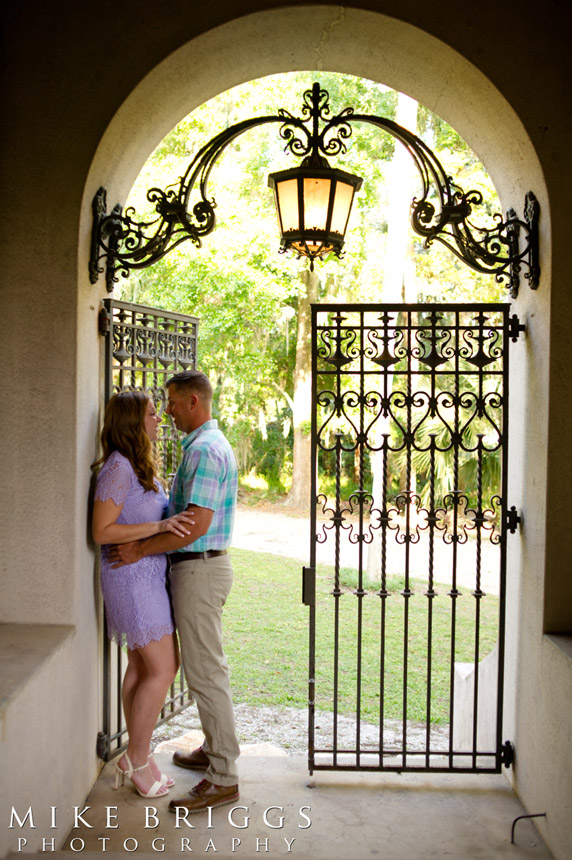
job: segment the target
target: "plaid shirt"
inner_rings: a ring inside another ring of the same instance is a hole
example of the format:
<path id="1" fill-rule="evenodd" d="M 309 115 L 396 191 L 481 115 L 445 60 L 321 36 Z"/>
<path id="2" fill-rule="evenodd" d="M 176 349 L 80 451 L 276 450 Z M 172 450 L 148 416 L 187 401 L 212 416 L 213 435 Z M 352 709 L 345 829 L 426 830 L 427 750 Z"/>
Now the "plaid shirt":
<path id="1" fill-rule="evenodd" d="M 218 427 L 218 421 L 211 419 L 189 434 L 182 443 L 182 459 L 171 487 L 169 503 L 169 516 L 185 510 L 190 503 L 213 511 L 213 518 L 207 533 L 179 551 L 203 551 L 217 549 L 226 549 L 230 545 L 235 513 L 238 477 L 235 456 L 229 443 Z"/>

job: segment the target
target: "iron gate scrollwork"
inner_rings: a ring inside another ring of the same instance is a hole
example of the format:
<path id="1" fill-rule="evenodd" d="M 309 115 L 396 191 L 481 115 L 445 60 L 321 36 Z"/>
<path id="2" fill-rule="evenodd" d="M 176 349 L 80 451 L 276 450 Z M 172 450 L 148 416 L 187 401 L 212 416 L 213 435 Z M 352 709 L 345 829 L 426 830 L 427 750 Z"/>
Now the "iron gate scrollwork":
<path id="1" fill-rule="evenodd" d="M 105 403 L 118 391 L 137 389 L 147 392 L 154 402 L 160 415 L 164 414 L 166 399 L 165 382 L 175 372 L 196 368 L 197 341 L 199 320 L 191 316 L 105 298 L 99 320 L 100 332 L 105 338 Z M 127 731 L 123 719 L 121 697 L 121 684 L 127 660 L 123 649 L 109 639 L 104 625 L 103 650 L 103 718 L 102 729 L 98 735 L 98 754 L 105 762 L 125 748 Z M 180 452 L 178 435 L 171 418 L 160 423 L 157 450 L 161 477 L 168 486 L 177 468 Z M 181 671 L 178 678 L 171 687 L 158 721 L 158 726 L 192 703 Z"/>
<path id="2" fill-rule="evenodd" d="M 508 315 L 509 305 L 321 305 L 313 305 L 312 530 L 310 566 L 304 570 L 304 602 L 310 607 L 309 772 L 322 769 L 498 772 L 506 758 L 502 740 L 502 719 L 507 511 L 508 343 L 521 329 Z M 346 739 L 349 719 L 352 742 Z"/>

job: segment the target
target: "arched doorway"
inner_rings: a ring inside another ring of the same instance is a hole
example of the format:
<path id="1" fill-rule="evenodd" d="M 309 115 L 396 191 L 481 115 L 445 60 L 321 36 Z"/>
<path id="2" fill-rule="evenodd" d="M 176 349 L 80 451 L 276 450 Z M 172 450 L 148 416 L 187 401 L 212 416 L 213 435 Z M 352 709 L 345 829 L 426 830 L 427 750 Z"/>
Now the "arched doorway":
<path id="1" fill-rule="evenodd" d="M 186 45 L 153 70 L 118 112 L 102 141 L 92 166 L 84 201 L 84 229 L 89 222 L 89 205 L 96 187 L 104 183 L 114 199 L 122 200 L 150 149 L 181 116 L 210 95 L 240 81 L 291 68 L 325 68 L 349 72 L 378 80 L 407 92 L 435 109 L 465 137 L 487 166 L 499 190 L 504 205 L 516 205 L 531 186 L 543 204 L 544 187 L 539 163 L 518 118 L 498 91 L 473 66 L 441 42 L 399 21 L 371 13 L 332 7 L 310 7 L 304 11 L 308 37 L 300 33 L 297 10 L 285 9 L 249 16 L 214 30 Z M 526 408 L 524 386 L 515 385 L 515 413 L 522 416 Z M 525 457 L 525 440 L 521 438 L 512 455 L 516 463 Z M 519 631 L 513 618 L 512 649 L 516 649 Z M 215 61 L 221 51 L 228 58 L 223 67 Z M 530 296 L 522 295 L 521 306 L 526 311 Z M 321 33 L 319 48 L 309 34 Z M 543 549 L 538 549 L 537 564 L 543 565 Z M 531 464 L 541 475 L 542 463 Z M 548 302 L 548 288 L 539 301 Z M 535 394 L 543 386 L 538 379 Z M 540 433 L 546 436 L 546 428 L 543 424 Z"/>

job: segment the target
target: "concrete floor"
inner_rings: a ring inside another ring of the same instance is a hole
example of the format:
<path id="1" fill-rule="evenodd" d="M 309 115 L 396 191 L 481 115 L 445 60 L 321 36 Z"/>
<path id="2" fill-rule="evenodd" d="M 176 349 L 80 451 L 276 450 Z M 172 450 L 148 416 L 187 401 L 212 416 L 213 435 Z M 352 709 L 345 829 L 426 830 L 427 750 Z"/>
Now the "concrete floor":
<path id="1" fill-rule="evenodd" d="M 503 775 L 343 773 L 317 771 L 310 777 L 305 757 L 288 757 L 284 751 L 266 744 L 242 747 L 240 762 L 240 801 L 213 810 L 211 820 L 206 813 L 189 816 L 189 825 L 176 826 L 176 817 L 167 810 L 169 798 L 183 795 L 203 775 L 179 769 L 170 762 L 173 748 L 193 749 L 203 738 L 191 732 L 181 738 L 163 743 L 155 753 L 163 771 L 178 780 L 168 797 L 145 801 L 127 785 L 114 792 L 114 762 L 107 763 L 84 805 L 90 808 L 83 817 L 92 827 L 80 826 L 71 832 L 62 851 L 14 854 L 10 858 L 69 860 L 74 854 L 86 860 L 135 857 L 140 860 L 162 857 L 213 856 L 220 860 L 243 860 L 292 857 L 296 860 L 426 860 L 433 858 L 496 860 L 500 858 L 550 860 L 550 854 L 530 820 L 518 821 L 515 831 L 515 844 L 511 844 L 511 827 L 516 818 L 526 813 Z M 278 528 L 277 514 L 252 515 L 248 510 L 239 521 L 233 545 L 288 555 L 305 558 L 309 525 L 303 518 L 288 518 L 288 529 Z M 288 542 L 277 546 L 277 535 L 288 533 Z M 293 540 L 289 529 L 298 525 L 298 540 Z"/>
<path id="2" fill-rule="evenodd" d="M 286 857 L 317 860 L 424 860 L 443 857 L 453 860 L 501 858 L 547 860 L 551 857 L 530 820 L 517 822 L 514 845 L 510 843 L 513 819 L 525 813 L 503 775 L 400 774 L 319 772 L 309 775 L 305 758 L 289 757 L 276 748 L 244 748 L 240 761 L 240 801 L 213 810 L 210 823 L 206 813 L 189 816 L 190 828 L 183 823 L 177 828 L 175 816 L 167 810 L 168 798 L 144 800 L 128 786 L 113 791 L 113 762 L 107 764 L 85 804 L 91 808 L 84 816 L 93 829 L 81 826 L 70 834 L 72 849 L 85 860 L 105 852 L 108 857 L 125 857 L 136 851 L 137 860 L 160 856 L 213 855 L 219 860 Z M 178 780 L 170 796 L 182 796 L 203 775 L 179 769 L 171 763 L 172 740 L 166 749 L 156 754 L 163 770 Z M 106 822 L 106 814 L 118 816 Z"/>
<path id="3" fill-rule="evenodd" d="M 107 763 L 84 805 L 90 808 L 83 817 L 92 827 L 81 826 L 71 832 L 62 851 L 14 854 L 10 858 L 67 860 L 75 854 L 85 860 L 135 857 L 140 860 L 162 857 L 211 856 L 221 860 L 275 859 L 290 856 L 295 860 L 426 860 L 433 858 L 499 860 L 552 859 L 530 819 L 517 822 L 514 845 L 510 843 L 513 820 L 526 813 L 503 775 L 343 773 L 317 771 L 310 777 L 305 758 L 287 756 L 284 751 L 266 744 L 242 747 L 240 762 L 240 800 L 207 813 L 189 816 L 190 826 L 180 823 L 167 809 L 169 798 L 183 795 L 203 775 L 175 767 L 170 760 L 174 748 L 194 749 L 203 739 L 194 731 L 183 737 L 163 743 L 155 753 L 163 771 L 178 780 L 168 797 L 145 801 L 127 785 L 114 792 L 114 762 Z M 310 524 L 303 518 L 288 517 L 287 528 L 278 527 L 285 517 L 276 513 L 244 511 L 239 515 L 233 545 L 248 549 L 252 548 L 305 559 Z M 277 534 L 289 535 L 283 545 L 277 542 Z M 297 540 L 292 541 L 292 529 L 297 530 Z M 488 591 L 496 591 L 491 580 Z"/>

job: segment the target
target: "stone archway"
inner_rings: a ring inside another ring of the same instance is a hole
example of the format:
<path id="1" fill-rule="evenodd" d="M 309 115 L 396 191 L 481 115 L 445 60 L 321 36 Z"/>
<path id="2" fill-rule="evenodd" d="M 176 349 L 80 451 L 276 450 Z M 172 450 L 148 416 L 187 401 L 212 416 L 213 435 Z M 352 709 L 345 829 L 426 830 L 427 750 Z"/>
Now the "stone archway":
<path id="1" fill-rule="evenodd" d="M 180 119 L 209 98 L 240 83 L 274 73 L 306 69 L 341 72 L 372 79 L 409 94 L 448 121 L 473 148 L 490 173 L 503 202 L 519 204 L 529 186 L 534 186 L 540 196 L 543 184 L 540 166 L 522 123 L 501 94 L 476 67 L 439 40 L 406 23 L 375 13 L 333 6 L 311 6 L 304 9 L 304 29 L 299 26 L 299 11 L 290 7 L 247 16 L 221 26 L 186 44 L 149 72 L 116 113 L 100 143 L 88 177 L 84 207 L 89 207 L 96 188 L 103 183 L 112 198 L 124 199 L 150 151 Z"/>
<path id="2" fill-rule="evenodd" d="M 341 6 L 304 6 L 304 27 L 300 27 L 300 8 L 287 7 L 244 16 L 202 34 L 173 52 L 143 78 L 111 120 L 92 161 L 82 203 L 80 260 L 87 260 L 93 194 L 101 184 L 108 189 L 108 203 L 123 202 L 148 153 L 185 114 L 212 96 L 239 83 L 272 73 L 305 69 L 344 72 L 376 80 L 411 95 L 447 120 L 473 148 L 492 176 L 504 207 L 522 208 L 525 193 L 532 188 L 540 203 L 542 214 L 542 288 L 535 294 L 524 288 L 517 302 L 520 315 L 537 315 L 533 336 L 525 343 L 517 345 L 511 419 L 516 438 L 510 454 L 515 503 L 536 511 L 538 495 L 546 488 L 548 423 L 547 405 L 548 364 L 533 363 L 536 357 L 549 355 L 550 246 L 551 226 L 547 193 L 541 165 L 522 122 L 499 90 L 468 60 L 441 41 L 410 24 L 376 13 Z M 543 611 L 540 595 L 545 564 L 545 524 L 541 513 L 527 522 L 527 545 L 511 549 L 511 573 L 518 599 L 522 601 L 518 583 L 523 568 L 534 571 L 538 606 L 527 608 L 528 622 Z M 508 663 L 526 663 L 526 653 L 517 659 L 517 652 L 529 647 L 520 626 L 518 600 L 509 623 Z M 520 720 L 516 713 L 518 678 L 508 690 L 507 722 L 514 728 Z M 532 413 L 537 417 L 531 432 L 523 432 Z M 87 267 L 79 276 L 87 282 Z"/>

